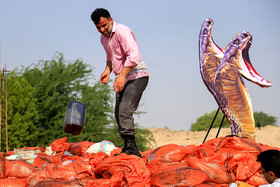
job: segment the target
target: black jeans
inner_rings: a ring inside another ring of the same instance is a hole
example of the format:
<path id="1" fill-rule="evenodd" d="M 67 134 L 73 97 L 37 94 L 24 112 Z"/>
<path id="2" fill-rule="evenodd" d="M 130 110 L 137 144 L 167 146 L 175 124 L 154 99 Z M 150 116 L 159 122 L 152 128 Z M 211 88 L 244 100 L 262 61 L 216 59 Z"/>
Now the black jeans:
<path id="1" fill-rule="evenodd" d="M 119 132 L 121 137 L 135 135 L 135 130 L 133 114 L 136 110 L 138 106 L 143 93 L 148 83 L 149 79 L 148 75 L 147 77 L 143 77 L 133 80 L 129 81 L 125 84 L 124 88 L 121 92 L 117 93 L 116 94 L 115 116 L 117 124 L 118 124 Z"/>

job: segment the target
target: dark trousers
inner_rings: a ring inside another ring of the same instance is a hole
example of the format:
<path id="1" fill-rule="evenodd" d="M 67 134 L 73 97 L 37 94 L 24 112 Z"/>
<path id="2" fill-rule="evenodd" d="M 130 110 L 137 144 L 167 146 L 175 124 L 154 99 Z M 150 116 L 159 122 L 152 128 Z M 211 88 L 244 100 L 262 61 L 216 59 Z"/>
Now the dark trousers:
<path id="1" fill-rule="evenodd" d="M 121 137 L 135 135 L 135 130 L 133 114 L 136 110 L 138 106 L 143 93 L 148 83 L 149 77 L 144 77 L 129 81 L 125 84 L 124 88 L 121 92 L 117 93 L 116 94 L 115 116 L 119 131 Z"/>

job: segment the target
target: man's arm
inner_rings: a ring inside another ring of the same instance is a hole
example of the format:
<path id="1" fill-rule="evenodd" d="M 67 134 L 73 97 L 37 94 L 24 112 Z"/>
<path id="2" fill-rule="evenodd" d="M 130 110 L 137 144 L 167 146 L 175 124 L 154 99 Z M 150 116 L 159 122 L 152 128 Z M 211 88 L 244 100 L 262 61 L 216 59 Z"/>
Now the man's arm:
<path id="1" fill-rule="evenodd" d="M 107 61 L 107 63 L 106 67 L 104 71 L 101 75 L 99 81 L 104 84 L 107 84 L 110 77 L 110 74 L 112 70 L 112 63 L 111 61 Z"/>
<path id="2" fill-rule="evenodd" d="M 134 68 L 132 67 L 124 67 L 121 72 L 116 78 L 113 87 L 114 85 L 114 91 L 118 92 L 117 93 L 122 91 L 124 88 L 126 77 L 131 71 Z"/>

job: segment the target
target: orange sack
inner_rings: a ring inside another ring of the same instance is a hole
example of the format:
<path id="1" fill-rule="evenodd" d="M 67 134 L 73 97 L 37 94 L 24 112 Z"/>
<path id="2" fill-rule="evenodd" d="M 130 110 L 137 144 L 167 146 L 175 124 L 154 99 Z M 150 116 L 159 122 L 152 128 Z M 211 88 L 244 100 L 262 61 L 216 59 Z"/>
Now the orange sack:
<path id="1" fill-rule="evenodd" d="M 36 187 L 61 187 L 65 186 L 69 187 L 73 186 L 81 186 L 85 187 L 86 186 L 90 186 L 90 184 L 96 179 L 89 177 L 84 177 L 84 178 L 72 180 L 71 181 L 61 180 L 53 180 L 49 181 L 49 180 L 42 181 L 36 184 Z"/>
<path id="2" fill-rule="evenodd" d="M 143 186 L 150 183 L 150 179 L 151 173 L 150 171 L 145 164 L 144 160 L 142 158 L 132 155 L 120 154 L 120 155 L 113 157 L 109 157 L 103 162 L 99 165 L 97 167 L 94 171 L 95 174 L 102 175 L 104 179 L 108 179 L 112 177 L 115 173 L 121 171 L 123 174 L 123 179 L 127 184 L 129 186 L 142 184 Z"/>
<path id="3" fill-rule="evenodd" d="M 193 145 L 185 146 L 187 147 L 177 145 L 175 144 L 169 144 L 167 145 L 166 145 L 159 147 L 155 149 L 151 152 L 149 154 L 145 154 L 144 160 L 145 158 L 146 160 L 148 156 L 152 154 L 156 157 L 161 157 L 159 156 L 166 158 L 166 159 L 174 162 L 178 162 L 182 161 L 182 160 L 186 155 L 190 154 L 194 154 L 194 152 L 197 146 Z"/>
<path id="4" fill-rule="evenodd" d="M 25 161 L 21 160 L 11 161 L 7 159 L 5 161 L 5 177 L 11 177 L 22 178 L 26 178 L 30 176 L 35 170 L 34 166 L 31 164 Z"/>
<path id="5" fill-rule="evenodd" d="M 120 152 L 121 148 L 114 149 L 110 155 L 103 152 L 93 153 L 85 152 L 92 143 L 87 141 L 71 143 L 67 143 L 67 137 L 53 141 L 50 145 L 54 151 L 51 156 L 39 150 L 45 150 L 38 147 L 34 147 L 37 151 L 34 153 L 37 155 L 32 164 L 23 160 L 8 160 L 0 152 L 0 187 L 13 186 L 47 187 L 50 186 L 56 187 L 69 186 L 102 187 L 119 187 L 123 186 L 144 187 L 159 186 L 163 187 L 172 186 L 223 187 L 235 182 L 243 182 L 249 185 L 259 186 L 267 183 L 263 175 L 259 174 L 260 163 L 256 161 L 258 154 L 262 151 L 276 148 L 254 142 L 246 138 L 234 137 L 222 137 L 210 140 L 200 145 L 195 145 L 181 146 L 174 144 L 170 144 L 146 151 L 142 153 L 143 158 L 132 155 L 121 154 L 117 156 L 113 156 L 115 152 Z"/>
<path id="6" fill-rule="evenodd" d="M 170 164 L 170 165 L 163 167 L 159 169 L 154 173 L 153 174 L 151 180 L 151 186 L 159 186 L 163 187 L 174 186 L 192 186 L 197 185 L 209 180 L 209 178 L 205 172 L 199 169 L 193 168 L 187 166 Z"/>
<path id="7" fill-rule="evenodd" d="M 0 187 L 25 187 L 26 185 L 27 179 L 29 178 L 15 178 L 14 177 L 10 178 L 0 179 Z"/>
<path id="8" fill-rule="evenodd" d="M 33 164 L 33 166 L 38 168 L 41 169 L 46 165 L 49 164 L 55 164 L 59 165 L 63 162 L 61 162 L 61 158 L 63 154 L 63 152 L 61 152 L 57 154 L 52 156 L 51 155 L 47 155 L 42 153 L 37 153 L 37 157 L 34 160 L 32 164 Z"/>
<path id="9" fill-rule="evenodd" d="M 28 182 L 29 186 L 34 186 L 40 182 L 42 181 L 49 180 L 47 181 L 54 180 L 63 180 L 68 181 L 75 180 L 75 179 L 77 176 L 77 174 L 74 167 L 70 165 L 60 165 L 48 164 L 42 169 L 44 170 L 39 170 L 35 172 L 34 171 L 30 177 L 29 176 Z"/>
<path id="10" fill-rule="evenodd" d="M 70 146 L 70 143 L 67 143 L 67 137 L 64 137 L 62 138 L 54 141 L 48 146 L 52 147 L 52 151 L 56 151 L 57 153 L 59 152 L 63 152 L 68 150 Z"/>
<path id="11" fill-rule="evenodd" d="M 228 184 L 233 182 L 237 179 L 235 179 L 235 175 L 223 165 L 213 162 L 207 162 L 195 156 L 188 156 L 186 160 L 189 166 L 195 168 L 201 169 L 203 171 L 209 176 L 210 182 L 216 183 L 219 184 L 223 184 L 227 183 Z"/>
<path id="12" fill-rule="evenodd" d="M 94 144 L 95 143 L 93 143 L 86 141 L 81 141 L 83 142 L 78 142 L 72 143 L 70 144 L 69 151 L 71 154 L 80 156 L 84 154 L 90 146 Z"/>
<path id="13" fill-rule="evenodd" d="M 4 153 L 0 153 L 0 179 L 1 179 L 5 178 L 5 158 L 3 154 Z"/>

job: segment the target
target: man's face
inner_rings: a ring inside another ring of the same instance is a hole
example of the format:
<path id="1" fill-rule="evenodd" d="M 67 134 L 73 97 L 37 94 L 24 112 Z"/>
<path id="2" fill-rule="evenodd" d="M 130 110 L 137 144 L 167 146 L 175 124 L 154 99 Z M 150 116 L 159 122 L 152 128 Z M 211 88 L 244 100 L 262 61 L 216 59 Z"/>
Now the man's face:
<path id="1" fill-rule="evenodd" d="M 99 21 L 99 23 L 95 24 L 95 25 L 97 29 L 103 36 L 108 37 L 109 37 L 112 31 L 113 23 L 113 19 L 111 18 L 107 19 L 109 18 L 101 17 Z"/>
<path id="2" fill-rule="evenodd" d="M 269 171 L 265 171 L 265 170 L 262 166 L 260 169 L 260 172 L 264 177 L 266 179 L 268 183 L 273 183 L 274 181 L 274 179 L 272 179 L 271 172 Z"/>

